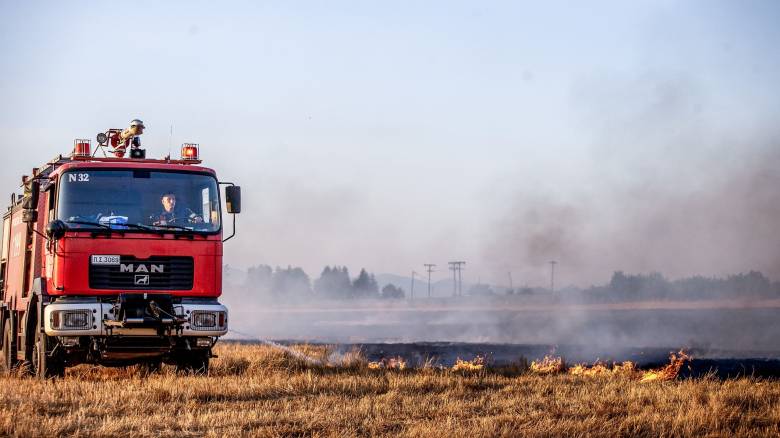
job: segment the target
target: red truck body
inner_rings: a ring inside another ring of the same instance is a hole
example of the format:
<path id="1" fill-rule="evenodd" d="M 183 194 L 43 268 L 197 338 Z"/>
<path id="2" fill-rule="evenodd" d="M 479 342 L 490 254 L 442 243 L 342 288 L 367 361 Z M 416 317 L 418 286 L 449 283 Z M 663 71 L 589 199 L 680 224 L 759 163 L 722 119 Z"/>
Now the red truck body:
<path id="1" fill-rule="evenodd" d="M 207 369 L 212 346 L 227 330 L 227 309 L 216 301 L 222 291 L 223 236 L 221 198 L 214 170 L 199 165 L 198 159 L 164 160 L 59 156 L 23 179 L 24 196 L 15 197 L 3 218 L 3 235 L 0 256 L 0 279 L 2 283 L 2 333 L 3 365 L 9 369 L 23 364 L 41 377 L 61 376 L 67 366 L 85 362 L 112 365 L 143 364 L 154 368 L 164 361 L 185 369 Z M 148 220 L 148 213 L 160 209 L 159 195 L 166 183 L 187 195 L 192 208 L 170 223 Z M 240 197 L 231 201 L 240 210 Z M 122 215 L 111 211 L 114 203 Z M 104 210 L 91 216 L 91 209 Z"/>

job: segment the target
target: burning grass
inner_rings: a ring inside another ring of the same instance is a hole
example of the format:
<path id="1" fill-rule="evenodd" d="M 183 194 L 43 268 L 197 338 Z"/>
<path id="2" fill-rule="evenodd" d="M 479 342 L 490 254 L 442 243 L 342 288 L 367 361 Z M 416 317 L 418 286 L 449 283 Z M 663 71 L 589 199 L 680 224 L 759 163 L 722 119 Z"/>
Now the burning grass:
<path id="1" fill-rule="evenodd" d="M 485 365 L 485 361 L 483 357 L 478 356 L 470 361 L 463 360 L 459 358 L 457 359 L 455 364 L 450 368 L 455 372 L 467 372 L 480 371 L 484 369 Z"/>
<path id="2" fill-rule="evenodd" d="M 556 374 L 564 371 L 565 365 L 561 357 L 546 356 L 540 361 L 535 361 L 531 362 L 530 369 L 532 373 L 543 375 Z"/>
<path id="3" fill-rule="evenodd" d="M 611 367 L 601 362 L 597 362 L 590 366 L 583 364 L 578 364 L 568 369 L 568 373 L 572 375 L 584 377 L 600 377 L 619 376 L 636 379 L 642 382 L 661 381 L 668 381 L 676 379 L 685 363 L 691 360 L 691 357 L 681 350 L 677 353 L 671 353 L 669 363 L 661 368 L 642 371 L 637 368 L 635 364 L 629 361 L 621 363 L 613 363 Z M 543 370 L 551 366 L 538 365 Z M 551 363 L 555 362 L 546 357 L 545 360 Z M 562 368 L 556 371 L 561 372 Z"/>
<path id="4" fill-rule="evenodd" d="M 369 369 L 380 370 L 382 369 L 387 370 L 402 370 L 406 369 L 407 365 L 406 361 L 399 357 L 394 358 L 386 358 L 379 361 L 370 362 L 369 361 L 367 365 Z"/>
<path id="5" fill-rule="evenodd" d="M 533 364 L 508 370 L 489 367 L 486 360 L 461 361 L 461 368 L 425 367 L 400 369 L 401 358 L 387 359 L 375 368 L 357 352 L 337 353 L 320 346 L 293 346 L 295 354 L 267 345 L 228 344 L 219 345 L 210 376 L 179 376 L 168 370 L 146 377 L 138 370 L 78 367 L 69 371 L 65 379 L 43 382 L 16 376 L 0 376 L 0 435 L 7 436 L 331 436 L 682 436 L 777 436 L 780 432 L 780 382 L 751 379 L 726 380 L 698 379 L 641 381 L 633 364 L 574 365 L 566 371 L 563 361 L 553 357 L 536 365 L 537 370 L 557 369 L 551 373 L 535 373 Z"/>

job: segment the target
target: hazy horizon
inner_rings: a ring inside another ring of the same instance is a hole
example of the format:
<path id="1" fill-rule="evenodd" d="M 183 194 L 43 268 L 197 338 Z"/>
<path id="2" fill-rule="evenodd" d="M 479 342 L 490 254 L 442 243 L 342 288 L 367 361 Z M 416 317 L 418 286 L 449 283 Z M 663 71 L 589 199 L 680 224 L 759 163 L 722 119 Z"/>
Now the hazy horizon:
<path id="1" fill-rule="evenodd" d="M 448 260 L 467 260 L 463 280 L 503 284 L 510 270 L 516 284 L 547 285 L 550 260 L 557 260 L 557 285 L 606 283 L 613 271 L 660 272 L 674 278 L 696 274 L 720 276 L 757 269 L 774 280 L 780 279 L 780 132 L 778 128 L 780 60 L 778 53 L 780 5 L 770 1 L 728 2 L 606 1 L 574 6 L 565 3 L 499 2 L 488 5 L 463 2 L 368 4 L 360 2 L 258 2 L 196 3 L 0 2 L 4 25 L 0 30 L 0 150 L 6 155 L 0 185 L 5 192 L 19 191 L 19 177 L 58 154 L 69 152 L 74 138 L 94 138 L 96 133 L 141 118 L 148 125 L 142 141 L 150 157 L 162 157 L 185 141 L 200 143 L 204 164 L 243 187 L 244 211 L 238 219 L 238 236 L 225 245 L 225 263 L 244 269 L 257 264 L 301 266 L 315 278 L 326 264 L 406 275 L 432 262 L 445 271 Z"/>

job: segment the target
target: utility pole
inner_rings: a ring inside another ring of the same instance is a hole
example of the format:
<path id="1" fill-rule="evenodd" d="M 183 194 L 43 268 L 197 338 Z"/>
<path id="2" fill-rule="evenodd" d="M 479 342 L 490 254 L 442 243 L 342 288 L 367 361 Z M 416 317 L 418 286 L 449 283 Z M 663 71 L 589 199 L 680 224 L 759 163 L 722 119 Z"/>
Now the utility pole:
<path id="1" fill-rule="evenodd" d="M 555 261 L 550 261 L 551 269 L 551 278 L 550 282 L 551 286 L 550 288 L 551 292 L 554 292 L 554 283 L 555 265 L 559 262 Z"/>
<path id="2" fill-rule="evenodd" d="M 509 273 L 508 271 L 509 285 L 510 283 L 509 290 L 512 292 L 510 293 L 514 293 L 513 282 L 511 270 Z"/>
<path id="3" fill-rule="evenodd" d="M 428 274 L 428 298 L 431 298 L 431 273 L 433 272 L 433 268 L 436 267 L 436 264 L 424 264 L 427 270 Z"/>
<path id="4" fill-rule="evenodd" d="M 465 261 L 460 261 L 462 262 L 458 262 L 458 280 L 459 284 L 458 288 L 459 292 L 459 296 L 462 296 L 462 265 L 465 265 Z"/>
<path id="5" fill-rule="evenodd" d="M 467 263 L 464 261 L 453 261 L 448 263 L 450 267 L 453 272 L 454 290 L 454 296 L 462 296 L 462 272 L 463 266 Z"/>
<path id="6" fill-rule="evenodd" d="M 412 269 L 411 278 L 412 278 L 411 283 L 411 293 L 410 291 L 411 296 L 411 300 L 415 299 L 414 298 L 414 288 L 415 276 L 417 273 L 413 270 Z"/>
<path id="7" fill-rule="evenodd" d="M 449 270 L 451 270 L 453 274 L 453 297 L 457 296 L 458 287 L 457 286 L 457 265 L 453 262 L 448 262 L 449 268 Z"/>

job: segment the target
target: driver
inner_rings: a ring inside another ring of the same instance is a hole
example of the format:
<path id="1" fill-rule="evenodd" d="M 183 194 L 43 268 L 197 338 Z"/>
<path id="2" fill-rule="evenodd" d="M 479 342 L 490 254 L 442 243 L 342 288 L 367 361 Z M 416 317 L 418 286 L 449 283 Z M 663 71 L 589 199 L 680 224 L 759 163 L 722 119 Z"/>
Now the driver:
<path id="1" fill-rule="evenodd" d="M 172 192 L 165 192 L 161 198 L 161 203 L 163 207 L 163 211 L 159 214 L 151 217 L 153 225 L 162 225 L 188 223 L 203 223 L 203 218 L 199 215 L 198 215 L 189 208 L 185 209 L 186 213 L 176 209 L 176 195 Z"/>

